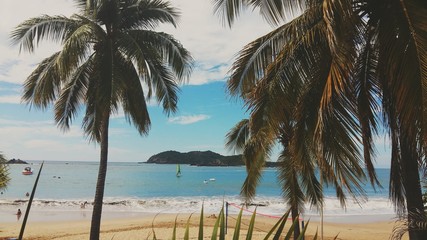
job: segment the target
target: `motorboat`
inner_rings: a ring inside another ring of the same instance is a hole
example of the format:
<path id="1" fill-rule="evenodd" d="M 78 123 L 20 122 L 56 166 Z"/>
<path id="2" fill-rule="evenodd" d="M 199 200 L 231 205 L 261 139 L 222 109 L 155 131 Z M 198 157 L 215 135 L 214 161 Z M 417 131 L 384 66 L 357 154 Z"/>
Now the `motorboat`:
<path id="1" fill-rule="evenodd" d="M 31 167 L 25 167 L 23 171 L 22 172 L 23 175 L 32 175 L 33 173 L 33 171 Z"/>

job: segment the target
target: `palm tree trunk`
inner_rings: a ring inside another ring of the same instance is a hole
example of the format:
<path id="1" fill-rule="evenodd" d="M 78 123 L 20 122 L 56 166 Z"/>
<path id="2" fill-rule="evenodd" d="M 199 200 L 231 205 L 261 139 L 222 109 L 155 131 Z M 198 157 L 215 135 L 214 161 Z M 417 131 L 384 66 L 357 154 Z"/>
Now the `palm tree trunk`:
<path id="1" fill-rule="evenodd" d="M 403 174 L 403 182 L 405 193 L 408 216 L 409 238 L 412 240 L 423 240 L 427 239 L 427 230 L 420 230 L 413 224 L 415 219 L 414 216 L 420 213 L 424 214 L 424 209 L 422 199 L 421 187 L 420 180 L 418 160 L 418 154 L 414 154 L 416 153 L 414 141 L 409 141 L 409 139 L 406 135 L 402 134 L 401 139 L 402 168 Z"/>
<path id="2" fill-rule="evenodd" d="M 100 158 L 100 162 L 97 181 L 96 190 L 94 201 L 93 211 L 92 215 L 90 236 L 90 240 L 99 240 L 101 220 L 103 200 L 105 186 L 106 174 L 107 170 L 108 150 L 108 134 L 109 118 L 109 114 L 107 110 L 103 117 L 104 118 L 101 131 L 102 137 L 101 135 L 101 140 L 100 144 L 101 148 Z"/>
<path id="3" fill-rule="evenodd" d="M 293 206 L 291 209 L 292 220 L 295 221 L 295 219 L 296 219 L 300 217 L 298 215 L 299 213 L 298 208 Z M 294 232 L 294 236 L 293 236 L 295 240 L 299 237 L 300 233 L 300 230 L 299 219 L 298 220 L 298 221 L 296 225 L 295 224 Z"/>
<path id="4" fill-rule="evenodd" d="M 405 163 L 405 179 L 404 186 L 405 184 L 407 206 L 408 218 L 408 222 L 410 223 L 414 221 L 414 218 L 413 214 L 424 213 L 420 181 L 418 165 L 418 159 L 408 159 Z M 410 227 L 409 230 L 409 236 L 411 240 L 423 240 L 427 239 L 427 230 L 415 230 Z"/>

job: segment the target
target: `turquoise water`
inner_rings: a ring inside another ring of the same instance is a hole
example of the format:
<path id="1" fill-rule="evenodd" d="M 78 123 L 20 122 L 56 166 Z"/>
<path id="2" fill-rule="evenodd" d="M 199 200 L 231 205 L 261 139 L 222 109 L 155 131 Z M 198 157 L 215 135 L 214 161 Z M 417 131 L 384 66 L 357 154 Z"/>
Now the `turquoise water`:
<path id="1" fill-rule="evenodd" d="M 240 189 L 246 176 L 246 171 L 244 167 L 198 167 L 186 165 L 181 165 L 182 176 L 178 179 L 175 175 L 176 165 L 143 164 L 133 163 L 109 163 L 106 184 L 104 201 L 105 211 L 167 212 L 198 212 L 203 202 L 207 212 L 218 212 L 223 201 L 239 204 L 243 201 L 239 196 Z M 35 197 L 35 207 L 51 209 L 75 209 L 84 201 L 93 202 L 98 166 L 97 162 L 55 162 L 45 162 Z M 346 210 L 343 210 L 338 201 L 334 197 L 334 189 L 326 188 L 326 205 L 325 214 L 340 216 L 344 215 L 393 214 L 393 209 L 388 200 L 388 187 L 389 169 L 378 169 L 377 173 L 383 188 L 375 191 L 368 183 L 365 187 L 369 202 L 359 203 L 349 200 Z M 0 196 L 0 209 L 15 207 L 29 199 L 25 196 L 25 192 L 31 192 L 37 173 L 40 167 L 39 163 L 34 162 L 31 166 L 34 170 L 34 174 L 26 177 L 20 173 L 26 165 L 10 165 L 10 175 L 12 180 L 9 186 Z M 257 191 L 257 196 L 254 202 L 263 206 L 258 210 L 271 215 L 280 215 L 287 209 L 281 196 L 281 190 L 277 180 L 276 169 L 268 168 L 263 172 L 263 176 Z M 315 209 L 311 209 L 307 206 L 307 214 L 317 214 Z"/>

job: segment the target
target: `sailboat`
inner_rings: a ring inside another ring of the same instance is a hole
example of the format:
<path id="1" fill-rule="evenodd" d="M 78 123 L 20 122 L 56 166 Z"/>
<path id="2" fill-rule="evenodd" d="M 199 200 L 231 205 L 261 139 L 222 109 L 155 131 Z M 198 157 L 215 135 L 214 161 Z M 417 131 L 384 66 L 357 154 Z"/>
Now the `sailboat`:
<path id="1" fill-rule="evenodd" d="M 178 177 L 182 176 L 181 175 L 181 173 L 180 164 L 177 164 L 176 175 Z"/>

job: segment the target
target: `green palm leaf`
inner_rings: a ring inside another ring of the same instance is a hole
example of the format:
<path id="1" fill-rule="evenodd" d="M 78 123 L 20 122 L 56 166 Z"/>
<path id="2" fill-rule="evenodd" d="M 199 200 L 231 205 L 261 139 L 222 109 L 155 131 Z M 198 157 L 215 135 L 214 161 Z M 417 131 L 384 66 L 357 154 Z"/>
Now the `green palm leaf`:
<path id="1" fill-rule="evenodd" d="M 252 238 L 254 228 L 255 224 L 256 214 L 256 209 L 255 209 L 251 217 L 247 232 L 246 239 L 247 240 L 251 240 Z"/>
<path id="2" fill-rule="evenodd" d="M 29 200 L 27 204 L 26 212 L 25 212 L 23 221 L 21 226 L 20 233 L 18 239 L 21 240 L 23 239 L 23 237 L 27 222 L 30 211 L 37 187 L 40 176 L 44 163 L 44 161 L 43 161 L 40 166 L 37 176 L 35 180 L 33 188 L 31 192 Z"/>
<path id="3" fill-rule="evenodd" d="M 279 226 L 280 225 L 282 225 L 284 221 L 286 223 L 287 220 L 290 212 L 290 208 L 276 223 L 270 230 L 265 237 L 264 240 L 268 240 L 269 238 Z"/>
<path id="4" fill-rule="evenodd" d="M 204 204 L 202 204 L 202 207 L 200 216 L 199 227 L 198 238 L 199 240 L 203 240 L 204 230 L 203 232 L 204 224 Z"/>
<path id="5" fill-rule="evenodd" d="M 234 229 L 233 240 L 238 240 L 240 235 L 241 220 L 243 211 L 243 207 L 242 206 L 237 217 L 235 227 Z"/>
<path id="6" fill-rule="evenodd" d="M 224 213 L 224 207 L 222 207 L 218 216 L 217 220 L 215 222 L 212 233 L 211 240 L 216 240 L 218 236 L 218 229 L 222 224 L 223 223 L 219 223 L 223 220 L 222 216 Z M 221 234 L 220 237 L 221 239 Z"/>

